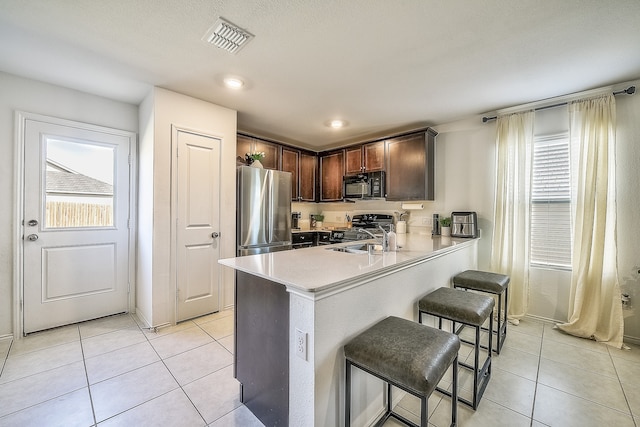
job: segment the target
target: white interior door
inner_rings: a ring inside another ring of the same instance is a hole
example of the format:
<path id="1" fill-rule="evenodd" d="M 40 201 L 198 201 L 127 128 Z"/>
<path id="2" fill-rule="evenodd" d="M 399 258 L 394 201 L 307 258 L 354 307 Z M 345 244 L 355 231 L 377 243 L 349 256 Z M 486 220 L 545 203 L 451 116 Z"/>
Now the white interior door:
<path id="1" fill-rule="evenodd" d="M 49 122 L 27 117 L 24 122 L 23 251 L 23 332 L 27 333 L 113 314 L 128 311 L 129 273 L 129 242 L 130 150 L 135 137 L 131 133 L 53 119 Z"/>
<path id="2" fill-rule="evenodd" d="M 214 312 L 219 310 L 219 267 L 218 260 L 220 256 L 219 238 L 220 180 L 220 139 L 181 130 L 174 130 L 173 134 L 177 145 L 177 199 L 176 244 L 177 322 Z"/>

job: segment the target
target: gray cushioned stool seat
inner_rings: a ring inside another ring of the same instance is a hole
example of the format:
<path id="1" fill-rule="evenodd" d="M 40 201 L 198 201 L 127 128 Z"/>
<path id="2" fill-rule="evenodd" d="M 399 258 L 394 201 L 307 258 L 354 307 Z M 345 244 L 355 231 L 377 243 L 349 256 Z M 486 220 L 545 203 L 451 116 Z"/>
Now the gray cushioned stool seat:
<path id="1" fill-rule="evenodd" d="M 453 287 L 458 288 L 483 292 L 497 295 L 498 302 L 497 307 L 497 328 L 493 331 L 497 336 L 493 350 L 499 355 L 506 339 L 507 331 L 508 288 L 511 278 L 507 275 L 489 272 L 474 270 L 466 270 L 453 277 Z"/>
<path id="2" fill-rule="evenodd" d="M 346 386 L 346 426 L 350 425 L 350 367 L 353 365 L 384 380 L 387 384 L 390 393 L 392 384 L 423 399 L 423 422 L 425 427 L 428 415 L 426 404 L 429 396 L 435 389 L 449 367 L 454 363 L 457 368 L 457 359 L 460 341 L 457 335 L 404 319 L 391 316 L 377 323 L 354 338 L 344 346 L 344 352 L 347 363 Z M 391 411 L 391 395 L 389 394 L 386 418 L 392 416 L 410 425 L 414 425 Z M 452 425 L 455 425 L 456 404 L 452 401 Z M 457 375 L 455 376 L 453 389 L 457 391 Z"/>
<path id="3" fill-rule="evenodd" d="M 452 331 L 458 334 L 467 326 L 473 327 L 475 331 L 475 338 L 473 342 L 466 340 L 460 341 L 474 345 L 474 365 L 460 362 L 460 366 L 473 370 L 473 395 L 471 400 L 460 397 L 459 401 L 470 406 L 475 410 L 478 405 L 491 377 L 491 350 L 487 351 L 487 356 L 481 366 L 480 362 L 481 340 L 480 332 L 485 321 L 489 319 L 487 348 L 492 348 L 493 324 L 493 309 L 495 305 L 494 299 L 488 296 L 445 287 L 441 287 L 422 297 L 418 303 L 419 314 L 421 323 L 424 314 L 438 317 L 438 327 L 442 330 L 442 319 L 452 321 Z M 448 395 L 448 391 L 436 388 L 440 392 Z M 458 329 L 456 323 L 461 325 Z"/>
<path id="4" fill-rule="evenodd" d="M 510 281 L 510 277 L 506 275 L 496 273 L 473 270 L 467 270 L 454 276 L 453 281 L 454 286 L 461 287 L 498 294 L 502 293 L 508 285 Z"/>
<path id="5" fill-rule="evenodd" d="M 487 318 L 491 315 L 495 304 L 493 299 L 482 295 L 474 294 L 445 287 L 441 287 L 423 297 L 419 302 L 419 310 L 435 316 L 446 318 L 458 322 L 473 325 L 482 325 Z"/>

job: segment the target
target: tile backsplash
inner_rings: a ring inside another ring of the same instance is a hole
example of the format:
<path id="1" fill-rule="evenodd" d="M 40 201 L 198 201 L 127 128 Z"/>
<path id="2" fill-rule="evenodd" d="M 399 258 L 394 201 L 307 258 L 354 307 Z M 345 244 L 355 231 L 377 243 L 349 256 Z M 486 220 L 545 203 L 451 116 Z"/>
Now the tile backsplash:
<path id="1" fill-rule="evenodd" d="M 328 228 L 347 227 L 347 215 L 352 218 L 354 214 L 369 213 L 378 213 L 393 214 L 397 222 L 400 212 L 408 212 L 408 215 L 404 218 L 407 222 L 407 232 L 412 233 L 431 233 L 432 223 L 432 216 L 435 206 L 435 202 L 423 202 L 424 209 L 413 210 L 407 211 L 402 209 L 402 202 L 390 202 L 375 200 L 369 201 L 358 201 L 354 203 L 300 203 L 296 202 L 292 203 L 292 211 L 297 212 L 301 212 L 301 218 L 305 219 L 309 219 L 311 214 L 324 214 L 323 227 Z"/>

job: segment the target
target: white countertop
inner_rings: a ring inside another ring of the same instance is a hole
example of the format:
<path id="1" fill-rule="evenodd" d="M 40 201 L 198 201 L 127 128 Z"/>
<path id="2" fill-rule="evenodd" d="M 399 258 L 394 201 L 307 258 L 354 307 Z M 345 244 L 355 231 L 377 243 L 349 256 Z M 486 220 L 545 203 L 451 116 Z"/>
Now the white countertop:
<path id="1" fill-rule="evenodd" d="M 324 245 L 308 248 L 223 259 L 219 260 L 219 264 L 285 285 L 289 291 L 301 293 L 316 293 L 328 291 L 337 291 L 339 287 L 345 287 L 360 282 L 364 282 L 447 253 L 474 243 L 478 239 L 435 237 L 425 234 L 399 234 L 397 239 L 400 250 L 393 252 L 366 254 L 346 253 L 330 249 L 375 241 L 367 240 L 330 245 Z"/>

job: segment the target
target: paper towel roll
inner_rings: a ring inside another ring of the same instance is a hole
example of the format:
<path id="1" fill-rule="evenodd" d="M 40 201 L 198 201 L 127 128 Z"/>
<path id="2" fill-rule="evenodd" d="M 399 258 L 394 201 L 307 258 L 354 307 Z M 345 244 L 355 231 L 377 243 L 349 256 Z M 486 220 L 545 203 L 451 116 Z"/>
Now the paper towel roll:
<path id="1" fill-rule="evenodd" d="M 424 207 L 422 203 L 402 203 L 402 209 L 407 210 L 419 210 L 424 209 Z"/>

